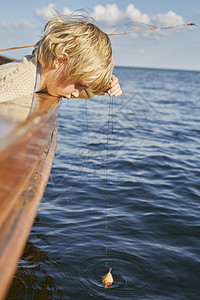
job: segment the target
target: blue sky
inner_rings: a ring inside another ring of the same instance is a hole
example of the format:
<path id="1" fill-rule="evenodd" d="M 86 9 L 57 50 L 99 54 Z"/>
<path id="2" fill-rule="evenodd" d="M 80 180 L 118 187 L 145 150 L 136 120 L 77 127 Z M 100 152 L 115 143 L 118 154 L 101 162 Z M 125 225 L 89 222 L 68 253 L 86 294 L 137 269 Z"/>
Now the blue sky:
<path id="1" fill-rule="evenodd" d="M 143 23 L 155 26 L 166 25 L 172 25 L 184 23 L 193 22 L 200 26 L 200 0 L 194 0 L 187 1 L 183 0 L 139 0 L 129 1 L 125 0 L 121 1 L 84 0 L 60 0 L 54 1 L 40 0 L 29 1 L 25 0 L 13 1 L 7 0 L 1 5 L 0 16 L 0 49 L 9 47 L 33 44 L 37 42 L 41 35 L 43 27 L 51 13 L 53 8 L 61 13 L 66 12 L 70 12 L 79 9 L 86 9 L 94 19 L 96 24 L 109 34 L 115 30 L 122 31 L 132 30 L 146 27 Z M 129 66 L 195 70 L 200 71 L 200 27 L 179 27 L 178 29 L 174 29 L 158 31 L 148 31 L 135 34 L 120 36 L 111 37 L 114 55 L 115 65 L 122 66 Z M 0 53 L 2 55 L 18 59 L 27 54 L 31 54 L 31 49 L 15 50 Z"/>

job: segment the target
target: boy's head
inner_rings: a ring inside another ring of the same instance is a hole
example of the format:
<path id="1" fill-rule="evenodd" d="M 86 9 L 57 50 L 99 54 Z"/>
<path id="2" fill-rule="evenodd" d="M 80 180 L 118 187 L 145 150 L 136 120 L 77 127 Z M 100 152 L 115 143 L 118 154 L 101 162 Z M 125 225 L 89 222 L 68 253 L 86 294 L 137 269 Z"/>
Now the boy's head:
<path id="1" fill-rule="evenodd" d="M 85 84 L 96 94 L 103 94 L 107 89 L 110 82 L 113 69 L 113 61 L 111 44 L 108 36 L 95 25 L 86 21 L 72 20 L 67 20 L 59 16 L 49 21 L 45 27 L 44 31 L 44 35 L 41 40 L 37 43 L 33 52 L 38 60 L 42 68 L 54 68 L 55 60 L 64 55 L 65 53 L 68 58 L 65 68 L 63 77 L 61 80 L 64 85 L 64 83 L 71 84 L 69 83 Z"/>

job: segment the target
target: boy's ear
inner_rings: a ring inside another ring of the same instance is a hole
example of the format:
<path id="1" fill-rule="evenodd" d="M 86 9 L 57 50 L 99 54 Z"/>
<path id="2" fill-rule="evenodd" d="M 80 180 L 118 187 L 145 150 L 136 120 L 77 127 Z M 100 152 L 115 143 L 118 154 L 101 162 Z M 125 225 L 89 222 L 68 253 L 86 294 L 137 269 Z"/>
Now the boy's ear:
<path id="1" fill-rule="evenodd" d="M 58 68 L 63 64 L 67 63 L 69 60 L 69 55 L 67 53 L 63 52 L 60 56 L 54 59 L 54 68 L 58 69 L 56 68 Z"/>

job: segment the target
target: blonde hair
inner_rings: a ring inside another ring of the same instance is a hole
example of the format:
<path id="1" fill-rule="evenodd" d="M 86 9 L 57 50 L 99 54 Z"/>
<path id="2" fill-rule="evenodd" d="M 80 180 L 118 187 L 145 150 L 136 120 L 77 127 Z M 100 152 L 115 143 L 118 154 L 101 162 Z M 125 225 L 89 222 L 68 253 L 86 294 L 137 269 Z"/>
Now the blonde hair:
<path id="1" fill-rule="evenodd" d="M 46 24 L 43 37 L 36 45 L 33 53 L 36 57 L 43 68 L 48 67 L 53 68 L 54 64 L 54 60 L 64 53 L 67 53 L 69 59 L 66 65 L 64 77 L 61 83 L 79 83 L 88 85 L 90 90 L 96 94 L 103 94 L 107 89 L 110 82 L 113 69 L 113 61 L 111 44 L 109 37 L 94 24 L 84 20 L 76 19 L 69 19 L 59 16 L 57 16 Z"/>

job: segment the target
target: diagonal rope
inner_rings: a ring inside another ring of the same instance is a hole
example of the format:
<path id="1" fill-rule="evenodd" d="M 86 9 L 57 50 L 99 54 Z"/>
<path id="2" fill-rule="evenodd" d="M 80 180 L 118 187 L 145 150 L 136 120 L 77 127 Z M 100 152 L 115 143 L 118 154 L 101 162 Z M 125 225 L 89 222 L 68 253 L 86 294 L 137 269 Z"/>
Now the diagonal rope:
<path id="1" fill-rule="evenodd" d="M 19 49 L 33 47 L 36 45 L 34 44 L 32 45 L 28 45 L 24 46 L 14 47 L 2 49 L 0 49 L 0 52 L 6 51 Z"/>
<path id="2" fill-rule="evenodd" d="M 136 32 L 143 31 L 151 30 L 166 29 L 178 27 L 189 26 L 197 26 L 196 24 L 192 23 L 188 23 L 184 24 L 180 24 L 168 26 L 159 26 L 151 27 L 140 29 L 133 30 L 129 31 L 116 33 L 111 33 L 107 35 L 109 36 L 124 35 Z M 2 49 L 0 49 L 0 52 L 6 51 L 19 49 L 33 47 L 36 45 L 34 44 L 30 45 L 22 46 L 8 48 Z"/>

